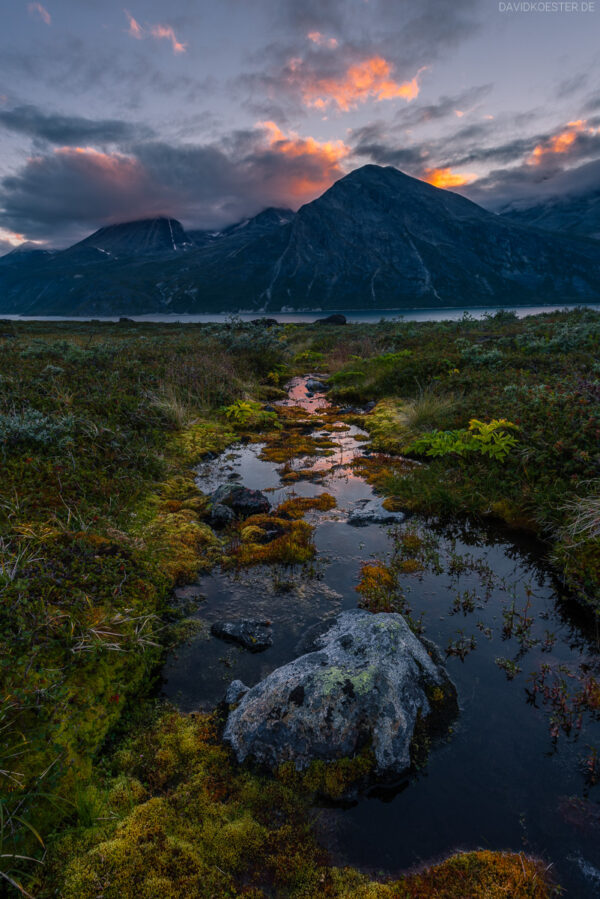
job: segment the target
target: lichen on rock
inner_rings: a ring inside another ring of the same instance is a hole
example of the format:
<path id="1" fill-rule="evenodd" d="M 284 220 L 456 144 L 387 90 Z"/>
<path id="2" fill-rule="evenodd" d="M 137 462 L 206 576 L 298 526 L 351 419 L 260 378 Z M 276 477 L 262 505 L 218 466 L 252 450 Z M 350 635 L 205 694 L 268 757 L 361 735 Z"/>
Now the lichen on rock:
<path id="1" fill-rule="evenodd" d="M 229 742 L 239 762 L 250 760 L 273 771 L 290 761 L 298 771 L 306 770 L 315 761 L 334 763 L 359 756 L 367 745 L 372 752 L 374 777 L 379 780 L 395 777 L 411 768 L 414 730 L 431 724 L 434 731 L 441 720 L 451 718 L 457 711 L 456 692 L 433 646 L 418 639 L 400 614 L 373 614 L 361 611 L 343 612 L 330 630 L 316 640 L 314 650 L 277 669 L 242 696 L 238 705 L 229 712 L 224 731 L 224 741 Z M 444 696 L 443 704 L 431 699 Z"/>

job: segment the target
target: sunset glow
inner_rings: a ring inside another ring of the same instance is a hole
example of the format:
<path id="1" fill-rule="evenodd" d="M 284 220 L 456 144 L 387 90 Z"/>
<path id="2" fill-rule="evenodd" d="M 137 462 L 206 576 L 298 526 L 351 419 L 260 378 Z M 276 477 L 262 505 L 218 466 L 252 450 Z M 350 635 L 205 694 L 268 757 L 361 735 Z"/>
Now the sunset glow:
<path id="1" fill-rule="evenodd" d="M 51 26 L 51 17 L 48 11 L 41 3 L 37 2 L 32 2 L 34 3 L 29 3 L 27 8 L 30 15 L 39 17 L 46 25 Z"/>
<path id="2" fill-rule="evenodd" d="M 320 142 L 311 137 L 302 138 L 294 131 L 284 134 L 273 121 L 265 121 L 256 125 L 265 131 L 270 149 L 290 159 L 296 159 L 300 164 L 297 170 L 289 169 L 287 189 L 291 197 L 298 199 L 309 198 L 326 189 L 336 180 L 345 174 L 339 163 L 350 154 L 350 148 L 340 140 L 324 142 Z"/>
<path id="3" fill-rule="evenodd" d="M 392 66 L 382 56 L 374 56 L 366 61 L 350 66 L 342 78 L 318 78 L 303 85 L 303 99 L 306 105 L 322 109 L 334 103 L 340 110 L 347 111 L 371 99 L 377 102 L 397 98 L 401 98 L 409 102 L 417 97 L 420 89 L 418 80 L 423 68 L 409 81 L 399 83 L 392 78 Z M 292 69 L 298 68 L 293 60 Z"/>
<path id="4" fill-rule="evenodd" d="M 133 16 L 126 10 L 124 10 L 126 16 L 129 24 L 128 31 L 129 35 L 139 40 L 143 39 L 143 29 Z"/>
<path id="5" fill-rule="evenodd" d="M 477 179 L 476 174 L 461 174 L 455 173 L 448 167 L 444 168 L 429 168 L 425 169 L 423 180 L 432 185 L 439 188 L 449 188 L 463 186 L 471 183 Z"/>
<path id="6" fill-rule="evenodd" d="M 183 53 L 186 51 L 187 45 L 178 41 L 172 27 L 168 25 L 159 24 L 151 27 L 150 34 L 157 39 L 165 39 L 170 40 L 174 53 Z"/>
<path id="7" fill-rule="evenodd" d="M 158 40 L 166 39 L 170 42 L 174 53 L 177 54 L 185 53 L 187 48 L 187 44 L 179 41 L 176 36 L 172 26 L 165 24 L 157 24 L 143 27 L 126 8 L 124 12 L 128 22 L 127 33 L 137 40 L 143 40 L 146 36 L 150 36 Z"/>
<path id="8" fill-rule="evenodd" d="M 5 242 L 14 247 L 16 247 L 28 241 L 27 239 L 23 234 L 19 234 L 0 227 L 0 242 Z"/>
<path id="9" fill-rule="evenodd" d="M 532 154 L 532 161 L 538 163 L 545 156 L 549 154 L 557 154 L 566 153 L 571 145 L 575 142 L 578 133 L 582 131 L 585 124 L 585 120 L 579 120 L 568 123 L 566 129 L 551 137 L 547 143 L 536 146 Z"/>
<path id="10" fill-rule="evenodd" d="M 307 36 L 310 41 L 320 46 L 325 46 L 333 49 L 338 46 L 338 40 L 333 37 L 328 38 L 324 36 L 324 35 L 317 31 L 309 32 Z"/>

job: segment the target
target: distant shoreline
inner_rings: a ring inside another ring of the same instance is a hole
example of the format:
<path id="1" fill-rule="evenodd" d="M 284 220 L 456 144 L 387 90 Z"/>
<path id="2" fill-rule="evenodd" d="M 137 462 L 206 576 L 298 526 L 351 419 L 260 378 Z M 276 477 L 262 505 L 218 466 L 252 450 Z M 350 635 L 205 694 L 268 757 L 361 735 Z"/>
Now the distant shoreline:
<path id="1" fill-rule="evenodd" d="M 275 319 L 280 323 L 311 323 L 334 312 L 345 315 L 349 323 L 371 323 L 399 318 L 410 321 L 424 321 L 459 320 L 466 314 L 478 318 L 501 311 L 513 311 L 520 318 L 530 315 L 574 309 L 584 307 L 600 311 L 600 303 L 575 303 L 571 304 L 526 305 L 510 304 L 494 306 L 434 307 L 419 307 L 398 309 L 352 310 L 306 310 L 275 312 L 254 311 L 192 314 L 180 313 L 155 313 L 105 316 L 99 315 L 71 316 L 62 315 L 32 316 L 16 314 L 0 314 L 0 321 L 31 321 L 118 322 L 121 317 L 139 323 L 149 322 L 178 324 L 211 323 L 227 322 L 233 318 L 248 321 L 263 318 Z"/>

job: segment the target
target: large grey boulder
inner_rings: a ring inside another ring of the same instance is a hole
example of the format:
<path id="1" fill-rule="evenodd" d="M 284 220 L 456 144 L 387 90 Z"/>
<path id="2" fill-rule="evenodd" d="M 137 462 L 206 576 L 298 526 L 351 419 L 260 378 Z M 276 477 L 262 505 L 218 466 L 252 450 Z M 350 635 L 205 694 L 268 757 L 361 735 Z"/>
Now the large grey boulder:
<path id="1" fill-rule="evenodd" d="M 401 615 L 353 611 L 342 613 L 330 630 L 316 640 L 314 650 L 279 668 L 249 690 L 239 683 L 235 695 L 241 697 L 238 705 L 229 712 L 224 731 L 224 740 L 231 746 L 239 762 L 251 760 L 272 770 L 287 761 L 293 761 L 297 770 L 304 770 L 314 760 L 333 761 L 354 756 L 367 746 L 371 747 L 375 760 L 374 776 L 386 778 L 400 774 L 411 766 L 411 747 L 417 726 L 431 724 L 453 716 L 457 710 L 456 692 L 432 644 L 426 644 L 413 633 Z"/>

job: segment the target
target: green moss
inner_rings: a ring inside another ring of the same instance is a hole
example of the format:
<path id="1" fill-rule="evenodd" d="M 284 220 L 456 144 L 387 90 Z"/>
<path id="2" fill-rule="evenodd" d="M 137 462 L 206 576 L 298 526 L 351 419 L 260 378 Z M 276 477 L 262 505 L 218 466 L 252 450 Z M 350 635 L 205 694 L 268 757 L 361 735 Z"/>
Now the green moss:
<path id="1" fill-rule="evenodd" d="M 276 780 L 266 780 L 232 766 L 227 752 L 217 740 L 215 719 L 205 715 L 183 716 L 167 711 L 129 740 L 114 756 L 108 786 L 90 801 L 96 820 L 86 823 L 54 845 L 47 861 L 46 884 L 36 894 L 42 899 L 54 894 L 69 899 L 96 899 L 100 890 L 105 899 L 152 899 L 157 895 L 178 899 L 190 896 L 264 897 L 277 894 L 295 899 L 306 897 L 402 897 L 418 899 L 472 896 L 478 898 L 507 896 L 548 899 L 550 892 L 543 867 L 524 855 L 489 852 L 461 853 L 424 871 L 387 882 L 374 881 L 354 870 L 330 867 L 315 842 L 308 821 L 308 797 L 317 794 L 337 799 L 347 794 L 349 787 L 367 777 L 374 760 L 368 748 L 354 758 L 331 763 L 315 762 L 304 772 L 297 772 L 291 763 L 282 766 Z"/>
<path id="2" fill-rule="evenodd" d="M 351 674 L 345 669 L 336 666 L 332 666 L 319 672 L 323 687 L 323 692 L 327 695 L 340 688 L 349 682 L 357 695 L 364 695 L 372 688 L 373 680 L 376 674 L 377 670 L 375 666 L 371 666 L 356 674 Z"/>

